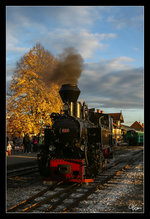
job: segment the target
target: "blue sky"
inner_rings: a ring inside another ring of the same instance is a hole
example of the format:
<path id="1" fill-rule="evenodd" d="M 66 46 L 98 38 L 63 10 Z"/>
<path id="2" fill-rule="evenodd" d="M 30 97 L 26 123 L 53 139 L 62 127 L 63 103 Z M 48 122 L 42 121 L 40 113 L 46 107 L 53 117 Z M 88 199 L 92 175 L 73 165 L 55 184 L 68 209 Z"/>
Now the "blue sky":
<path id="1" fill-rule="evenodd" d="M 38 42 L 39 42 L 56 57 L 63 52 L 63 49 L 71 46 L 77 49 L 84 59 L 84 69 L 78 82 L 81 92 L 80 99 L 84 99 L 87 103 L 89 107 L 99 108 L 107 113 L 118 112 L 122 110 L 125 124 L 130 125 L 135 121 L 144 122 L 144 7 L 140 6 L 54 6 L 6 6 L 6 68 L 7 72 L 6 77 L 6 85 L 8 86 L 17 61 L 26 53 Z"/>

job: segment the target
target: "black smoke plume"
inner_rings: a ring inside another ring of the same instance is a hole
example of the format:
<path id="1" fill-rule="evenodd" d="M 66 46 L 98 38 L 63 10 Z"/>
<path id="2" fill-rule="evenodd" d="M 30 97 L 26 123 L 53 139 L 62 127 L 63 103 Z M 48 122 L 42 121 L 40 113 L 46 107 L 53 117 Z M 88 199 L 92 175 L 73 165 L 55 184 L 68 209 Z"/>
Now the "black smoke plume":
<path id="1" fill-rule="evenodd" d="M 83 59 L 81 55 L 79 54 L 77 50 L 72 47 L 70 47 L 65 49 L 64 48 L 64 52 L 58 56 L 57 63 L 52 76 L 51 81 L 61 86 L 63 84 L 77 84 L 80 76 L 83 69 Z"/>

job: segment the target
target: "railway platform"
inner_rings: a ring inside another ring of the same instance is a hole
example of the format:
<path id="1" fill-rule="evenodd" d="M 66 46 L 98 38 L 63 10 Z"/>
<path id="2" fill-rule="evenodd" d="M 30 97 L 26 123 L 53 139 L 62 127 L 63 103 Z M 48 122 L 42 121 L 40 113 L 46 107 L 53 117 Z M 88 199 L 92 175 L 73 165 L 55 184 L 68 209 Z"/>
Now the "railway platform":
<path id="1" fill-rule="evenodd" d="M 6 162 L 7 170 L 18 169 L 18 168 L 27 167 L 32 165 L 36 165 L 37 163 L 37 153 L 33 152 L 31 153 L 15 152 L 14 153 L 10 153 L 12 154 L 6 157 Z"/>

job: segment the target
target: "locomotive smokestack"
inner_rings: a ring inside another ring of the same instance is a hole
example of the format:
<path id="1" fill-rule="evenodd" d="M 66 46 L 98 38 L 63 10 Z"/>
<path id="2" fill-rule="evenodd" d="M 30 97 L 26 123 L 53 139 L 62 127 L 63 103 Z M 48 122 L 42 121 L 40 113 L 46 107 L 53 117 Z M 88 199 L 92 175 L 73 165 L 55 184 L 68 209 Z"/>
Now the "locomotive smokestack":
<path id="1" fill-rule="evenodd" d="M 61 97 L 63 102 L 65 103 L 69 102 L 67 103 L 75 102 L 73 103 L 77 102 L 77 100 L 80 94 L 80 90 L 77 85 L 78 84 L 63 84 L 59 92 L 59 93 Z"/>

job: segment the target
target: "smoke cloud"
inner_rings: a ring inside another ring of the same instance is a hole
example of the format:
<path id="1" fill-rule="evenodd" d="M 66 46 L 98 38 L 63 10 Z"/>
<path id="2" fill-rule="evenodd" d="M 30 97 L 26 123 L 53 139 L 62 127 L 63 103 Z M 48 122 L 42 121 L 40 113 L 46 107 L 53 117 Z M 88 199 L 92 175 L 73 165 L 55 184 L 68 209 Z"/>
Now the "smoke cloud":
<path id="1" fill-rule="evenodd" d="M 64 49 L 64 52 L 58 56 L 57 63 L 52 76 L 51 79 L 52 82 L 56 83 L 61 86 L 62 84 L 66 84 L 73 83 L 77 84 L 80 76 L 83 69 L 83 59 L 82 57 L 75 48 L 71 47 Z"/>

